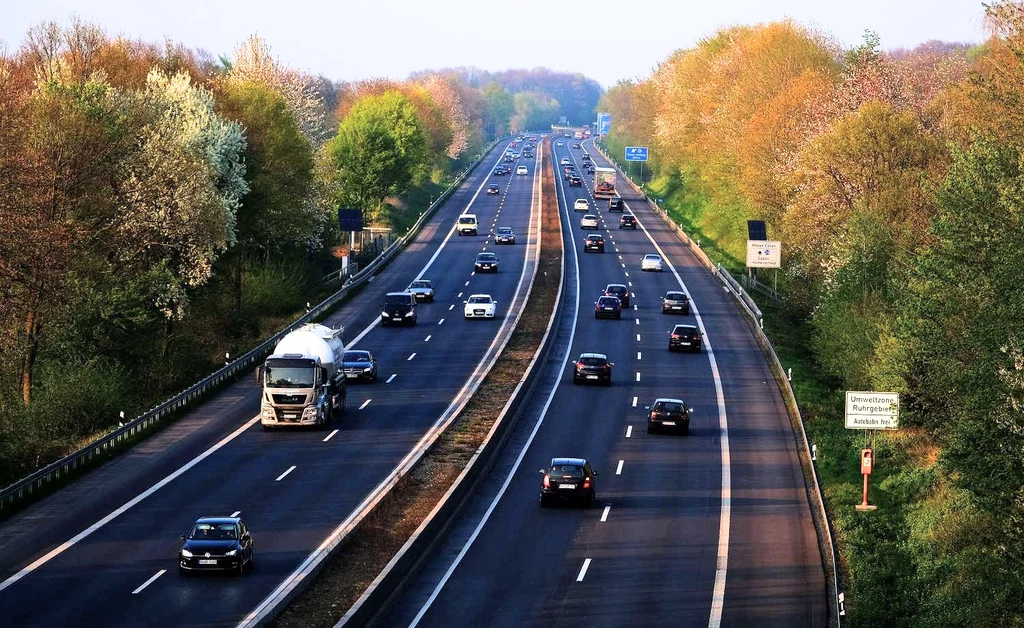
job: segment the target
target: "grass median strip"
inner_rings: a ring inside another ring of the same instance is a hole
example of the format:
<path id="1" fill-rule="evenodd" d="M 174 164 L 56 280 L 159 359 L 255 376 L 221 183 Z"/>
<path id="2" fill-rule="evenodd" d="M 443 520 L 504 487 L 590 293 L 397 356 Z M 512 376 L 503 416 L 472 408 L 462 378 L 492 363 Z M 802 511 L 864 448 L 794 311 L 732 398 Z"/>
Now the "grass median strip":
<path id="1" fill-rule="evenodd" d="M 314 582 L 270 624 L 278 628 L 303 628 L 311 626 L 334 626 L 410 537 L 447 491 L 480 446 L 532 360 L 546 331 L 561 283 L 562 243 L 553 174 L 550 168 L 544 168 L 542 181 L 543 213 L 540 259 L 527 305 L 506 347 L 477 391 L 456 419 L 406 477 L 402 479 L 323 569 Z"/>

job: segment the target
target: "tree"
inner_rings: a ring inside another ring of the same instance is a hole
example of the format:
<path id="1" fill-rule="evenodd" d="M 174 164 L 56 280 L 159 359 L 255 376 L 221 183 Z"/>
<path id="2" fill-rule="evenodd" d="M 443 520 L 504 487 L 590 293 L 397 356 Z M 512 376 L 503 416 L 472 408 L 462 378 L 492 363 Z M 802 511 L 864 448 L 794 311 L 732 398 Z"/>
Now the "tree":
<path id="1" fill-rule="evenodd" d="M 496 82 L 492 82 L 482 89 L 482 93 L 486 103 L 484 114 L 484 130 L 492 138 L 499 137 L 509 132 L 510 119 L 515 111 L 515 105 L 512 94 L 506 89 Z"/>
<path id="2" fill-rule="evenodd" d="M 339 207 L 356 207 L 363 210 L 366 222 L 371 224 L 381 219 L 384 200 L 387 196 L 402 193 L 422 170 L 427 141 L 414 107 L 410 101 L 397 91 L 389 90 L 378 96 L 366 96 L 355 103 L 349 113 L 340 123 L 337 135 L 326 146 L 325 158 L 328 175 L 334 186 L 334 200 Z"/>

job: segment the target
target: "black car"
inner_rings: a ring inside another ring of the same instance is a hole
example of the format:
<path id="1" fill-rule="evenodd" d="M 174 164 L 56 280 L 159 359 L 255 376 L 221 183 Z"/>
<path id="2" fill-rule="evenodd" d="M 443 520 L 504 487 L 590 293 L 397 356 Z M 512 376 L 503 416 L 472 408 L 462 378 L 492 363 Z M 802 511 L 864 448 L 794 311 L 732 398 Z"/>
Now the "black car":
<path id="1" fill-rule="evenodd" d="M 375 382 L 378 375 L 377 362 L 373 355 L 368 351 L 362 350 L 350 350 L 344 352 L 341 367 L 347 379 Z"/>
<path id="2" fill-rule="evenodd" d="M 594 505 L 596 499 L 595 480 L 596 474 L 588 461 L 581 458 L 553 458 L 547 468 L 539 470 L 543 477 L 539 502 L 542 507 L 547 506 L 555 501 L 573 501 L 589 507 Z"/>
<path id="3" fill-rule="evenodd" d="M 402 324 L 415 325 L 417 321 L 416 306 L 416 297 L 410 292 L 407 291 L 403 292 L 392 292 L 385 295 L 384 303 L 381 315 L 381 325 L 386 326 L 390 324 Z"/>
<path id="4" fill-rule="evenodd" d="M 620 229 L 627 228 L 635 230 L 637 227 L 637 223 L 635 217 L 631 214 L 625 214 L 620 217 L 619 227 Z"/>
<path id="5" fill-rule="evenodd" d="M 618 297 L 624 307 L 630 307 L 630 294 L 627 286 L 620 284 L 608 284 L 604 291 L 604 295 Z"/>
<path id="6" fill-rule="evenodd" d="M 670 428 L 684 435 L 688 435 L 690 420 L 690 411 L 682 400 L 671 398 L 659 398 L 651 405 L 645 406 L 648 411 L 647 432 L 650 433 L 657 429 L 666 429 Z"/>
<path id="7" fill-rule="evenodd" d="M 624 203 L 621 197 L 616 196 L 609 199 L 608 206 L 608 212 L 624 212 Z"/>
<path id="8" fill-rule="evenodd" d="M 189 532 L 180 537 L 183 542 L 178 552 L 179 562 L 178 569 L 181 576 L 200 571 L 230 571 L 240 575 L 254 564 L 253 544 L 250 532 L 244 522 L 236 517 L 204 517 L 197 520 Z"/>
<path id="9" fill-rule="evenodd" d="M 597 353 L 582 353 L 577 361 L 573 365 L 574 370 L 573 383 L 578 384 L 584 382 L 597 382 L 602 383 L 607 386 L 611 386 L 611 380 L 613 363 L 609 362 L 606 355 Z"/>
<path id="10" fill-rule="evenodd" d="M 580 149 L 581 147 L 580 143 L 576 142 L 575 142 L 571 144 L 571 148 L 574 149 Z"/>
<path id="11" fill-rule="evenodd" d="M 478 272 L 498 272 L 498 258 L 494 253 L 482 252 L 477 255 L 475 263 L 475 270 Z"/>
<path id="12" fill-rule="evenodd" d="M 620 300 L 616 297 L 610 296 L 601 296 L 595 303 L 595 319 L 602 318 L 613 318 L 617 320 L 621 320 L 621 312 L 622 308 Z"/>
<path id="13" fill-rule="evenodd" d="M 582 187 L 583 181 L 581 177 L 577 175 L 573 174 L 568 177 L 568 183 L 569 187 Z"/>
<path id="14" fill-rule="evenodd" d="M 487 195 L 500 195 L 500 186 L 494 184 L 490 184 L 487 189 Z M 504 174 L 504 171 L 501 172 Z"/>
<path id="15" fill-rule="evenodd" d="M 693 325 L 676 325 L 669 334 L 669 351 L 683 350 L 683 349 L 695 352 L 701 352 L 702 335 L 697 327 Z"/>
<path id="16" fill-rule="evenodd" d="M 503 166 L 499 166 L 494 169 L 493 174 L 495 176 L 503 176 L 506 174 L 506 170 Z"/>
<path id="17" fill-rule="evenodd" d="M 605 244 L 603 235 L 597 234 L 589 234 L 585 240 L 585 252 L 594 251 L 603 253 L 605 249 Z"/>
<path id="18" fill-rule="evenodd" d="M 510 227 L 498 227 L 494 234 L 494 242 L 496 245 L 501 244 L 515 244 L 515 231 Z"/>
<path id="19" fill-rule="evenodd" d="M 669 291 L 661 298 L 663 314 L 675 313 L 690 314 L 690 304 L 687 296 L 684 292 L 678 291 Z"/>
<path id="20" fill-rule="evenodd" d="M 535 155 L 532 151 L 528 150 L 526 150 L 522 153 L 522 157 L 527 159 L 531 159 L 535 157 Z"/>

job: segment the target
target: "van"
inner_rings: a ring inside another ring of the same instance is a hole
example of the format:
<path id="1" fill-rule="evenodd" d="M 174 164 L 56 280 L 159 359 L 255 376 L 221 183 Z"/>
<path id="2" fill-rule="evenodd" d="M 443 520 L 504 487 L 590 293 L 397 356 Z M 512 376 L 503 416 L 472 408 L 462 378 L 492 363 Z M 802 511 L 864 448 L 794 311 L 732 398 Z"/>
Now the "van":
<path id="1" fill-rule="evenodd" d="M 521 165 L 516 168 L 516 174 L 519 175 L 526 175 L 528 174 L 528 170 L 526 166 Z"/>
<path id="2" fill-rule="evenodd" d="M 457 226 L 457 231 L 459 235 L 477 235 L 478 231 L 478 227 L 477 216 L 474 214 L 463 214 L 458 217 Z"/>
<path id="3" fill-rule="evenodd" d="M 417 320 L 415 295 L 407 290 L 402 292 L 389 292 L 385 296 L 381 314 L 381 326 L 396 325 L 416 325 Z"/>

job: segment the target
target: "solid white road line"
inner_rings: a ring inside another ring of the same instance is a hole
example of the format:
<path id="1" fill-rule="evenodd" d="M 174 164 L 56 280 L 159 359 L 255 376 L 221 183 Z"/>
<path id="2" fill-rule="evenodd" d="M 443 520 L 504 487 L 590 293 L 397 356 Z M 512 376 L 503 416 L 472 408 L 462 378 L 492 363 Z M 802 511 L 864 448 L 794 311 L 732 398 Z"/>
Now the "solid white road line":
<path id="1" fill-rule="evenodd" d="M 391 383 L 397 376 L 397 374 L 392 374 L 386 381 L 385 383 Z"/>
<path id="2" fill-rule="evenodd" d="M 255 416 L 219 442 L 134 498 L 67 541 L 60 545 L 0 583 L 0 592 L 9 587 L 107 524 L 154 493 L 185 473 L 234 439 L 259 421 L 261 417 Z"/>
<path id="3" fill-rule="evenodd" d="M 327 435 L 323 440 L 322 442 L 327 442 L 336 435 L 339 431 L 339 429 L 335 429 Z"/>
<path id="4" fill-rule="evenodd" d="M 606 522 L 610 511 L 610 506 L 605 506 L 602 515 L 600 519 L 601 522 Z"/>
<path id="5" fill-rule="evenodd" d="M 153 582 L 165 573 L 167 571 L 162 569 L 133 591 L 132 590 L 132 595 L 138 594 Z"/>
<path id="6" fill-rule="evenodd" d="M 517 473 L 549 410 L 558 389 L 557 384 L 552 389 L 532 430 L 498 492 L 491 502 L 471 535 L 420 609 L 408 628 L 415 628 L 423 618 L 477 538 Z M 572 347 L 578 322 L 580 299 L 580 282 L 576 281 L 575 296 L 577 305 L 573 313 L 573 322 L 570 329 L 570 335 L 566 346 Z M 570 220 L 563 189 L 559 183 L 559 189 L 562 196 L 560 215 L 564 216 L 566 225 Z M 576 276 L 579 278 L 579 258 L 575 247 L 571 247 Z"/>
<path id="7" fill-rule="evenodd" d="M 631 438 L 633 426 L 631 425 L 627 427 L 626 434 L 626 438 Z"/>
<path id="8" fill-rule="evenodd" d="M 370 404 L 372 399 L 367 398 L 358 408 L 360 410 L 364 409 Z"/>
<path id="9" fill-rule="evenodd" d="M 584 579 L 588 569 L 591 563 L 591 559 L 587 558 L 584 562 L 578 575 L 576 579 L 577 582 L 582 582 Z"/>
<path id="10" fill-rule="evenodd" d="M 622 469 L 624 464 L 624 460 L 619 460 L 617 466 L 616 470 L 615 475 L 621 475 Z"/>
<path id="11" fill-rule="evenodd" d="M 407 358 L 407 361 L 412 361 L 410 360 L 414 359 L 417 354 L 418 353 L 414 352 Z"/>
<path id="12" fill-rule="evenodd" d="M 278 482 L 280 481 L 292 472 L 296 467 L 296 465 L 293 465 L 283 473 L 279 476 L 277 477 L 275 481 Z"/>
<path id="13" fill-rule="evenodd" d="M 236 517 L 240 514 L 240 512 L 242 511 L 236 511 L 229 516 L 233 518 Z"/>
<path id="14" fill-rule="evenodd" d="M 728 420 L 721 377 L 714 351 L 709 340 L 702 316 L 691 298 L 691 308 L 700 331 L 704 336 L 704 352 L 708 357 L 715 386 L 719 418 L 720 448 L 722 463 L 720 524 L 715 579 L 708 628 L 719 628 L 721 624 L 727 575 L 731 514 L 731 460 L 729 443 Z M 677 270 L 640 220 L 636 219 L 638 224 L 674 275 L 680 287 L 689 295 L 688 291 Z"/>

